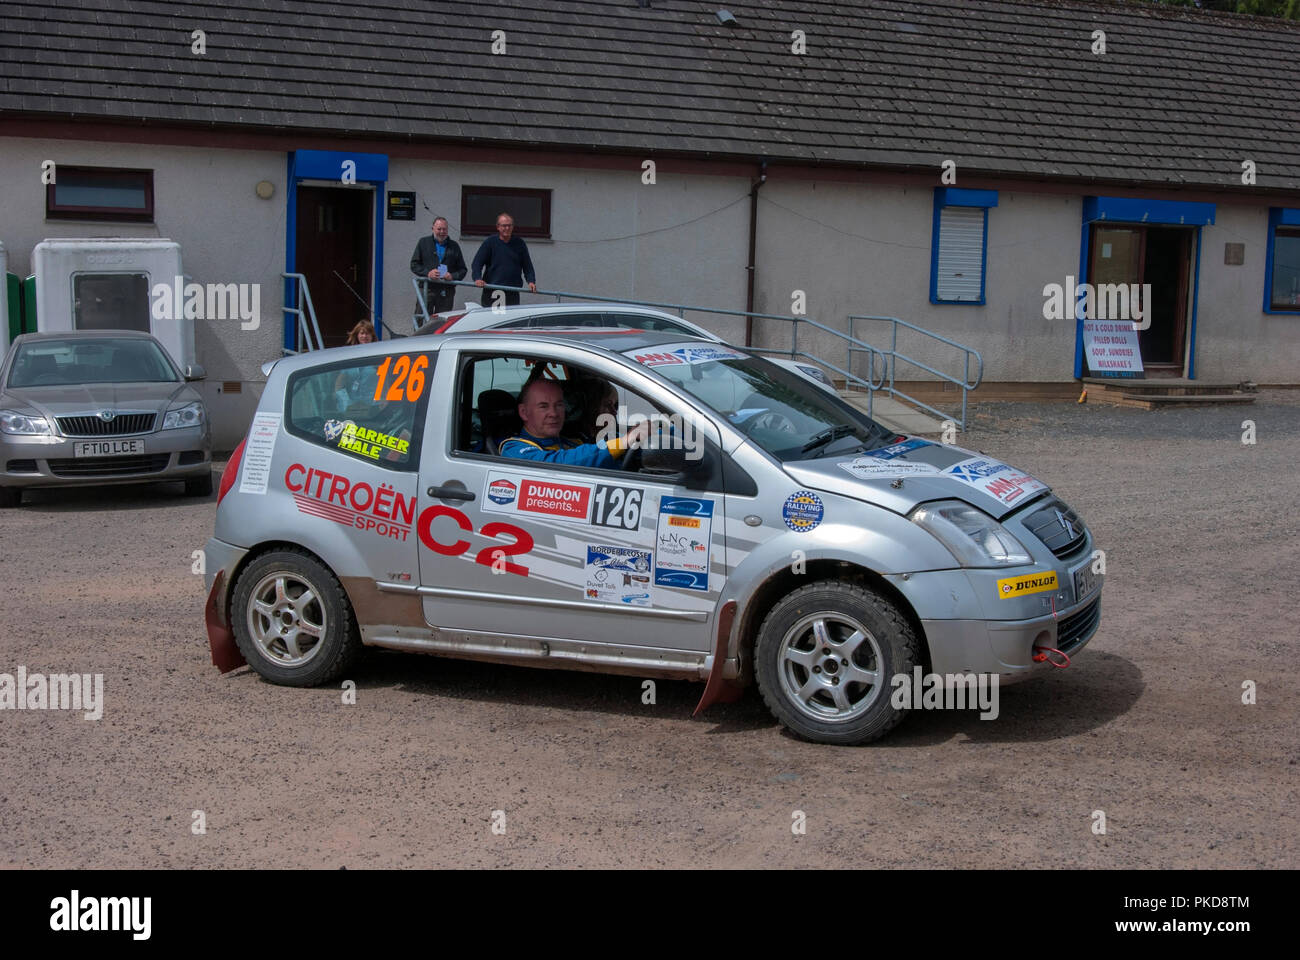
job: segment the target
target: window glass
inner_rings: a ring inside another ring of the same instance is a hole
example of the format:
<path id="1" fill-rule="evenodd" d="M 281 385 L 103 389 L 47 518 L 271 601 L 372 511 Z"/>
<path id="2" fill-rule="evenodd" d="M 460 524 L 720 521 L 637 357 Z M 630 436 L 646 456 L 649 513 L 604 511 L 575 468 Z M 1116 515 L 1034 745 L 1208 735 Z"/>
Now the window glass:
<path id="1" fill-rule="evenodd" d="M 404 353 L 378 356 L 301 371 L 291 377 L 287 389 L 288 431 L 313 443 L 339 451 L 360 460 L 395 469 L 413 470 L 417 467 L 421 433 L 415 426 L 423 421 L 436 354 Z"/>
<path id="2" fill-rule="evenodd" d="M 173 382 L 180 379 L 174 367 L 156 343 L 152 340 L 117 338 L 72 338 L 65 340 L 42 340 L 25 343 L 19 350 L 7 383 L 11 387 L 58 386 L 99 383 Z"/>
<path id="3" fill-rule="evenodd" d="M 1274 237 L 1271 305 L 1276 308 L 1284 308 L 1300 307 L 1300 229 L 1279 227 L 1276 231 Z"/>
<path id="4" fill-rule="evenodd" d="M 551 191 L 546 189 L 512 188 L 479 186 L 463 186 L 462 190 L 461 235 L 495 235 L 498 214 L 510 213 L 515 225 L 514 234 L 521 237 L 548 238 L 551 233 Z"/>
<path id="5" fill-rule="evenodd" d="M 46 187 L 46 216 L 50 219 L 84 219 L 150 222 L 154 218 L 152 170 L 74 167 L 60 164 L 56 167 L 56 181 Z"/>
<path id="6" fill-rule="evenodd" d="M 606 314 L 608 325 L 635 329 L 665 332 L 687 336 L 702 336 L 700 332 L 684 324 L 665 318 L 652 315 L 614 313 Z"/>
<path id="7" fill-rule="evenodd" d="M 81 330 L 97 330 L 124 329 L 150 333 L 151 311 L 148 276 L 144 274 L 75 274 L 73 278 L 73 320 L 75 328 Z"/>
<path id="8" fill-rule="evenodd" d="M 627 356 L 658 373 L 721 414 L 757 445 L 782 461 L 807 459 L 865 449 L 895 435 L 834 396 L 781 367 L 722 344 L 713 345 L 694 342 L 628 351 Z"/>

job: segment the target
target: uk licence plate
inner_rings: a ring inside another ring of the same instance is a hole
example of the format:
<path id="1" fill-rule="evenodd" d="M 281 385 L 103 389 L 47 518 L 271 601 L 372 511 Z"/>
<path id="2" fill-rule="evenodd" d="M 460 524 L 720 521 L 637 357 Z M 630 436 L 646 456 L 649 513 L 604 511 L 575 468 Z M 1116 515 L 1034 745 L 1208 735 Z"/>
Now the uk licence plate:
<path id="1" fill-rule="evenodd" d="M 145 454 L 144 439 L 124 440 L 76 441 L 74 445 L 74 456 L 78 458 L 87 457 L 120 456 Z"/>
<path id="2" fill-rule="evenodd" d="M 1091 560 L 1073 571 L 1076 604 L 1085 601 L 1095 593 L 1100 587 L 1101 577 L 1092 570 L 1092 562 Z"/>

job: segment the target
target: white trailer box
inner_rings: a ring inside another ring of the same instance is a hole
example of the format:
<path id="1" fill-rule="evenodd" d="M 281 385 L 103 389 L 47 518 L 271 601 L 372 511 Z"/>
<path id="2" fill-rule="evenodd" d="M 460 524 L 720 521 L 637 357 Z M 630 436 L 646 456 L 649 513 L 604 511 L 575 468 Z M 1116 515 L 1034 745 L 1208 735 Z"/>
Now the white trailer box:
<path id="1" fill-rule="evenodd" d="M 89 238 L 81 239 L 46 239 L 36 245 L 31 256 L 37 291 L 37 329 L 42 332 L 105 329 L 137 330 L 153 334 L 182 369 L 195 362 L 193 319 L 186 320 L 171 308 L 172 295 L 162 309 L 154 310 L 154 290 L 161 284 L 169 291 L 184 283 L 179 243 L 163 238 L 126 239 L 114 238 Z"/>

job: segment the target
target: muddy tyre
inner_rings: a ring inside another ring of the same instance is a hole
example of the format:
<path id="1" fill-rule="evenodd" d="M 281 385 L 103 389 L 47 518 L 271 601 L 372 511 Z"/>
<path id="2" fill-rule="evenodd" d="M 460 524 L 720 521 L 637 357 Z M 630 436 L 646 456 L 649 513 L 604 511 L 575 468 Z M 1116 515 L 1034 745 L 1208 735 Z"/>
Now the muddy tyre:
<path id="1" fill-rule="evenodd" d="M 361 649 L 360 635 L 351 606 L 337 578 L 317 559 L 302 551 L 287 549 L 260 555 L 240 572 L 234 588 L 230 617 L 237 644 L 247 663 L 264 678 L 278 684 L 293 686 L 314 686 L 335 680 L 350 668 Z"/>
<path id="2" fill-rule="evenodd" d="M 760 627 L 754 654 L 756 680 L 762 697 L 775 717 L 799 737 L 815 742 L 846 745 L 866 743 L 884 736 L 905 718 L 907 711 L 891 705 L 892 677 L 911 673 L 919 658 L 919 640 L 898 607 L 879 593 L 856 584 L 828 580 L 811 584 L 787 594 L 770 611 Z"/>

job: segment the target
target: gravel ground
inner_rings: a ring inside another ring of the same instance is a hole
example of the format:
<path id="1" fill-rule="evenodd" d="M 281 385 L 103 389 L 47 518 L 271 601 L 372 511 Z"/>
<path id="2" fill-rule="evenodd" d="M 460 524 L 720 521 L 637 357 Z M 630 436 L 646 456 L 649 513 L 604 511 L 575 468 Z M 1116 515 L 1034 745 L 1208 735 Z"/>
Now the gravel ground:
<path id="1" fill-rule="evenodd" d="M 919 712 L 876 746 L 847 749 L 806 744 L 781 731 L 755 696 L 690 719 L 700 685 L 659 681 L 656 705 L 643 704 L 638 679 L 513 668 L 371 651 L 356 671 L 357 703 L 344 706 L 338 689 L 296 690 L 266 684 L 246 667 L 223 677 L 211 666 L 202 623 L 203 579 L 191 573 L 191 554 L 211 534 L 215 502 L 186 500 L 175 486 L 39 493 L 0 516 L 0 670 L 104 673 L 106 709 L 96 723 L 59 711 L 0 711 L 0 865 L 15 867 L 767 866 L 824 867 L 1299 867 L 1296 625 L 1280 616 L 1294 598 L 1300 555 L 1300 485 L 1293 474 L 1300 450 L 1300 393 L 1266 392 L 1253 407 L 1150 412 L 1070 403 L 980 405 L 964 442 L 1043 476 L 1088 520 L 1108 560 L 1102 629 L 1070 669 L 1002 691 L 1000 718 L 982 722 L 975 713 Z M 1243 419 L 1256 422 L 1257 444 L 1241 443 Z M 1256 682 L 1258 703 L 1242 704 L 1242 682 Z M 505 810 L 505 833 L 491 832 L 494 810 Z M 796 810 L 806 816 L 806 833 L 791 832 Z M 1092 831 L 1097 810 L 1105 813 L 1105 835 Z M 207 833 L 191 830 L 200 809 Z"/>

